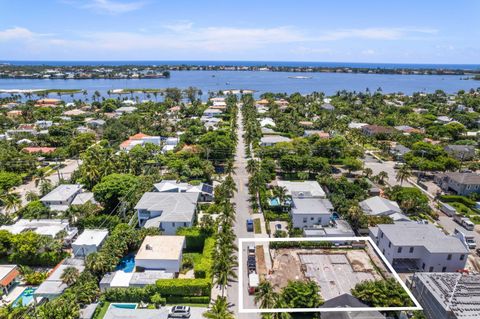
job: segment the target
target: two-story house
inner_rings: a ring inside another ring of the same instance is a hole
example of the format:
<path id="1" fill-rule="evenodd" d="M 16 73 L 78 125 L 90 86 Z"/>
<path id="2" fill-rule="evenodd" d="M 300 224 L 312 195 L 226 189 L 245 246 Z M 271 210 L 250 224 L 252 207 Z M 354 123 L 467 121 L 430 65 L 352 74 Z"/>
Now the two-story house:
<path id="1" fill-rule="evenodd" d="M 480 193 L 480 174 L 472 173 L 450 172 L 443 174 L 439 174 L 435 176 L 435 182 L 445 191 L 452 191 L 459 195 L 465 196 L 474 193 Z"/>

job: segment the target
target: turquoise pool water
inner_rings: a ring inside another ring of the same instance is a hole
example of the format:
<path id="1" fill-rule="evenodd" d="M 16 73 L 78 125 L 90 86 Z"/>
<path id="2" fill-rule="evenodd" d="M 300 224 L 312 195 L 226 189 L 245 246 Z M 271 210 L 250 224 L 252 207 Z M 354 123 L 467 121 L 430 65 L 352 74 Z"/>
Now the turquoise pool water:
<path id="1" fill-rule="evenodd" d="M 121 270 L 127 273 L 133 272 L 135 268 L 135 255 L 133 254 L 128 254 L 128 255 L 122 258 L 116 268 L 117 272 L 119 270 Z"/>
<path id="2" fill-rule="evenodd" d="M 278 198 L 273 198 L 269 199 L 269 202 L 270 206 L 279 206 L 280 204 L 280 202 Z"/>
<path id="3" fill-rule="evenodd" d="M 137 303 L 111 303 L 110 306 L 111 307 L 125 309 L 136 309 L 137 307 Z"/>
<path id="4" fill-rule="evenodd" d="M 25 306 L 29 304 L 33 301 L 33 292 L 37 289 L 35 288 L 25 288 L 22 292 L 15 300 L 12 305 L 12 307 L 16 307 Z"/>

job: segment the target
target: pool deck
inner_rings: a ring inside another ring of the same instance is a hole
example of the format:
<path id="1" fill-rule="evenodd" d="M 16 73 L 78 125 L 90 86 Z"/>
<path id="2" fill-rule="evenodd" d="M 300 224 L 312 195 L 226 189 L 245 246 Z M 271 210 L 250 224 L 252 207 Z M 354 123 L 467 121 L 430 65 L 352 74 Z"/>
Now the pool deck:
<path id="1" fill-rule="evenodd" d="M 22 293 L 27 287 L 31 287 L 31 285 L 28 285 L 18 284 L 11 290 L 7 296 L 8 301 L 9 300 L 6 304 L 10 304 L 14 302 Z"/>

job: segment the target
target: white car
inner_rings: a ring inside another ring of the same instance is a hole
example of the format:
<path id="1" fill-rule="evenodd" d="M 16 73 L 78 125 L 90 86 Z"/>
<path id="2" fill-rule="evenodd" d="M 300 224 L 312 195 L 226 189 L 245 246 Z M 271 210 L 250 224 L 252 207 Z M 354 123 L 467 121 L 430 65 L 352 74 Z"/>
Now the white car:
<path id="1" fill-rule="evenodd" d="M 174 306 L 170 311 L 168 318 L 190 318 L 191 313 L 190 312 L 190 307 L 188 306 Z"/>

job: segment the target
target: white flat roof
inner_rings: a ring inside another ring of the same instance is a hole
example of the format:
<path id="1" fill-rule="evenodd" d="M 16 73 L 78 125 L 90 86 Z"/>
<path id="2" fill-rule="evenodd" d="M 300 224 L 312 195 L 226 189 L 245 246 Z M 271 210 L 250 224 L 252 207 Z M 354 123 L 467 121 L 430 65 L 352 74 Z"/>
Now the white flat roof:
<path id="1" fill-rule="evenodd" d="M 184 246 L 185 240 L 185 236 L 146 236 L 142 244 L 135 257 L 136 260 L 140 259 L 140 260 L 144 259 L 153 260 L 151 259 L 160 260 L 178 260 L 182 252 Z"/>
<path id="2" fill-rule="evenodd" d="M 47 201 L 63 201 L 68 199 L 80 191 L 82 187 L 80 184 L 62 184 L 64 185 L 60 185 L 43 197 L 41 199 L 42 202 Z"/>
<path id="3" fill-rule="evenodd" d="M 108 234 L 108 230 L 106 229 L 85 229 L 82 234 L 79 235 L 77 239 L 73 242 L 73 245 L 94 245 L 98 247 L 101 244 Z"/>
<path id="4" fill-rule="evenodd" d="M 301 196 L 306 197 L 320 197 L 324 198 L 326 195 L 324 191 L 320 185 L 317 181 L 280 181 L 282 180 L 276 182 L 279 187 L 285 187 L 287 191 L 287 195 L 289 195 L 293 197 L 297 197 Z"/>
<path id="5" fill-rule="evenodd" d="M 116 271 L 114 276 L 111 282 L 110 283 L 110 287 L 114 288 L 115 287 L 129 287 L 129 284 L 131 279 L 133 275 L 133 272 L 127 273 L 123 271 Z"/>

